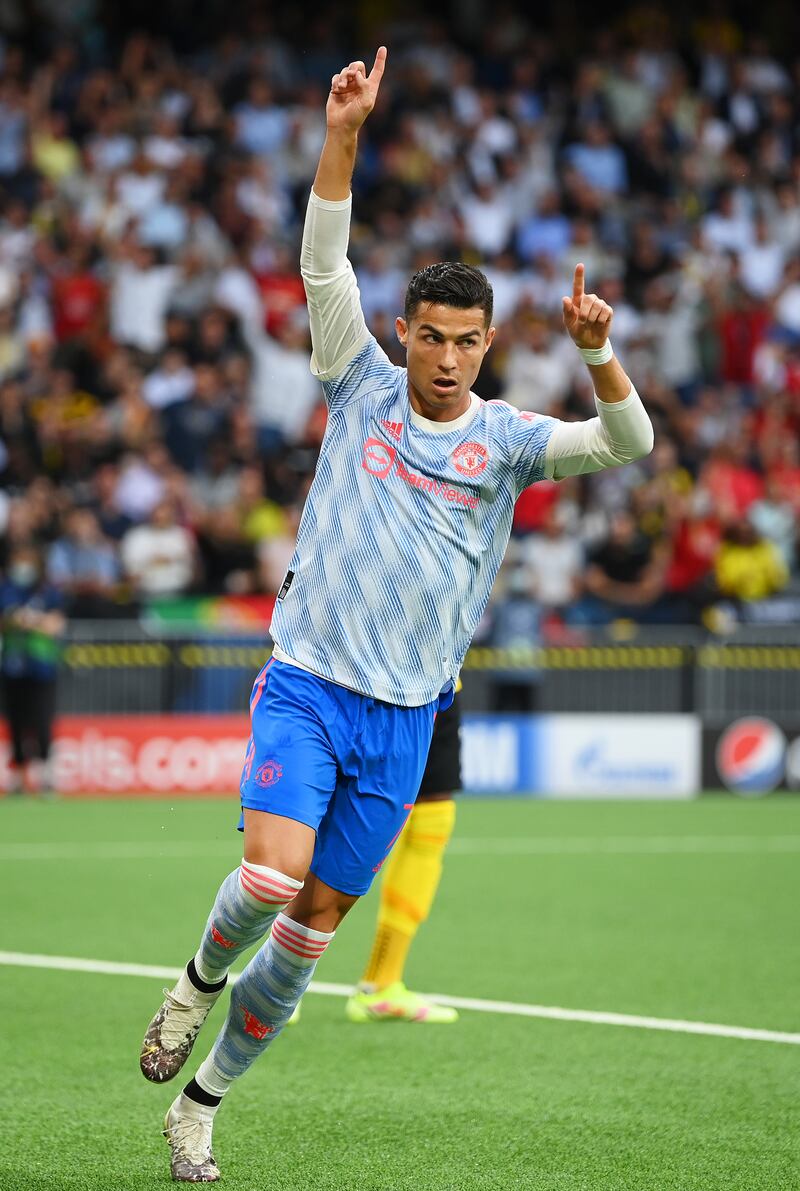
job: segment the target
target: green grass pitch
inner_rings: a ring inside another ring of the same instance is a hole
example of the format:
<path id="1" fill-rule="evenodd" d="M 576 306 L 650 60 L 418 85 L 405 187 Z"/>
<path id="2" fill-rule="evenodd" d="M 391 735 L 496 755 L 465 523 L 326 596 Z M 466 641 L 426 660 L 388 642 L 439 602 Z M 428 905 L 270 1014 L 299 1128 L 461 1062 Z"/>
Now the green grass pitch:
<path id="1" fill-rule="evenodd" d="M 214 1149 L 230 1191 L 512 1191 L 780 1191 L 799 1187 L 800 1046 L 468 1012 L 455 1027 L 349 1025 L 340 998 L 308 995 L 301 1027 L 287 1033 L 235 1088 L 217 1118 Z M 689 803 L 575 803 L 463 800 L 437 906 L 411 952 L 409 983 L 439 993 L 793 1031 L 800 1031 L 800 801 L 784 796 L 753 803 L 720 796 Z M 0 805 L 0 950 L 177 966 L 190 956 L 217 885 L 240 857 L 233 801 L 6 802 Z M 150 1087 L 138 1073 L 138 1050 L 145 1025 L 162 997 L 160 980 L 0 966 L 0 1187 L 12 1191 L 136 1191 L 169 1186 L 167 1146 L 158 1132 L 177 1085 Z M 376 905 L 372 895 L 353 912 L 317 973 L 322 981 L 351 982 L 361 973 Z M 186 1072 L 205 1055 L 223 1015 L 218 1005 Z"/>

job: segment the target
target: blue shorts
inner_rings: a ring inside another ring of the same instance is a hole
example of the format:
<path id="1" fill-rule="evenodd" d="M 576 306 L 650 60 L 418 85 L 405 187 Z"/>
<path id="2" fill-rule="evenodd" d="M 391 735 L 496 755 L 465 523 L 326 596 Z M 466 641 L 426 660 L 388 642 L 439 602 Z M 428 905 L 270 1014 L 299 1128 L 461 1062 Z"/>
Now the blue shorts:
<path id="1" fill-rule="evenodd" d="M 272 658 L 256 677 L 251 698 L 251 732 L 240 786 L 242 807 L 273 813 L 307 824 L 317 832 L 311 870 L 321 881 L 348 895 L 365 894 L 400 833 L 416 799 L 429 750 L 438 700 L 420 707 L 409 708 L 380 702 Z"/>

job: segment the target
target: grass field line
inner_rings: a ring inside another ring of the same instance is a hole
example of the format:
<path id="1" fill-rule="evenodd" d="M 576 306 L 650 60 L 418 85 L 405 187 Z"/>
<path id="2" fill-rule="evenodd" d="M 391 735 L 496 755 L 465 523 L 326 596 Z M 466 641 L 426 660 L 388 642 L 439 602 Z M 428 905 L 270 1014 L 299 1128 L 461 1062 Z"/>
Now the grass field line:
<path id="1" fill-rule="evenodd" d="M 679 855 L 800 853 L 800 835 L 737 836 L 733 835 L 698 836 L 592 837 L 455 837 L 449 845 L 448 856 L 501 855 Z M 213 858 L 238 855 L 239 839 L 232 835 L 230 840 L 214 844 L 198 841 L 140 842 L 128 841 L 49 843 L 21 842 L 0 845 L 0 861 L 92 860 L 97 861 Z"/>
<path id="2" fill-rule="evenodd" d="M 660 1031 L 794 1045 L 800 1045 L 800 1033 L 794 1033 L 695 1021 L 538 1005 L 431 993 L 426 995 L 438 1003 L 476 1012 Z M 0 951 L 0 965 L 110 975 L 141 977 L 174 981 L 183 971 L 179 968 L 40 954 Z M 308 991 L 319 995 L 347 997 L 353 993 L 353 986 L 335 983 L 312 981 Z M 235 982 L 237 975 L 232 973 L 231 981 Z"/>

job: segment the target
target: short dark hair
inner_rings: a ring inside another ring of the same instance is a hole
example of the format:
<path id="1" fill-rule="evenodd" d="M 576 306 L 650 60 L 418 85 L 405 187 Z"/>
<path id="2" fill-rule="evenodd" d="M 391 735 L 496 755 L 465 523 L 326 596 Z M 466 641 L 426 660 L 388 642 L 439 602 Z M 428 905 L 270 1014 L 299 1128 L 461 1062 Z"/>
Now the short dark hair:
<path id="1" fill-rule="evenodd" d="M 462 309 L 480 307 L 484 313 L 486 327 L 491 323 L 493 308 L 493 293 L 491 285 L 485 275 L 479 269 L 461 262 L 440 262 L 426 266 L 414 274 L 410 281 L 405 295 L 404 318 L 408 323 L 421 303 L 439 304 Z"/>

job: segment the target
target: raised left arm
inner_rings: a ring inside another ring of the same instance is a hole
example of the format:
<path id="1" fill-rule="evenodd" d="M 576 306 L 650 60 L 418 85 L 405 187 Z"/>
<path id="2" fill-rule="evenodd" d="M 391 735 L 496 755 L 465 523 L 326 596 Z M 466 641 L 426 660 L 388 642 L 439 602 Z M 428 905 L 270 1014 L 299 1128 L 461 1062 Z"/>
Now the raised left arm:
<path id="1" fill-rule="evenodd" d="M 592 379 L 598 416 L 585 422 L 560 422 L 552 432 L 546 450 L 546 472 L 554 479 L 597 471 L 631 462 L 650 453 L 654 440 L 652 424 L 634 386 L 612 351 L 609 336 L 613 314 L 612 308 L 595 294 L 585 294 L 585 267 L 580 263 L 575 268 L 572 296 L 563 298 L 564 325 L 587 365 Z"/>

